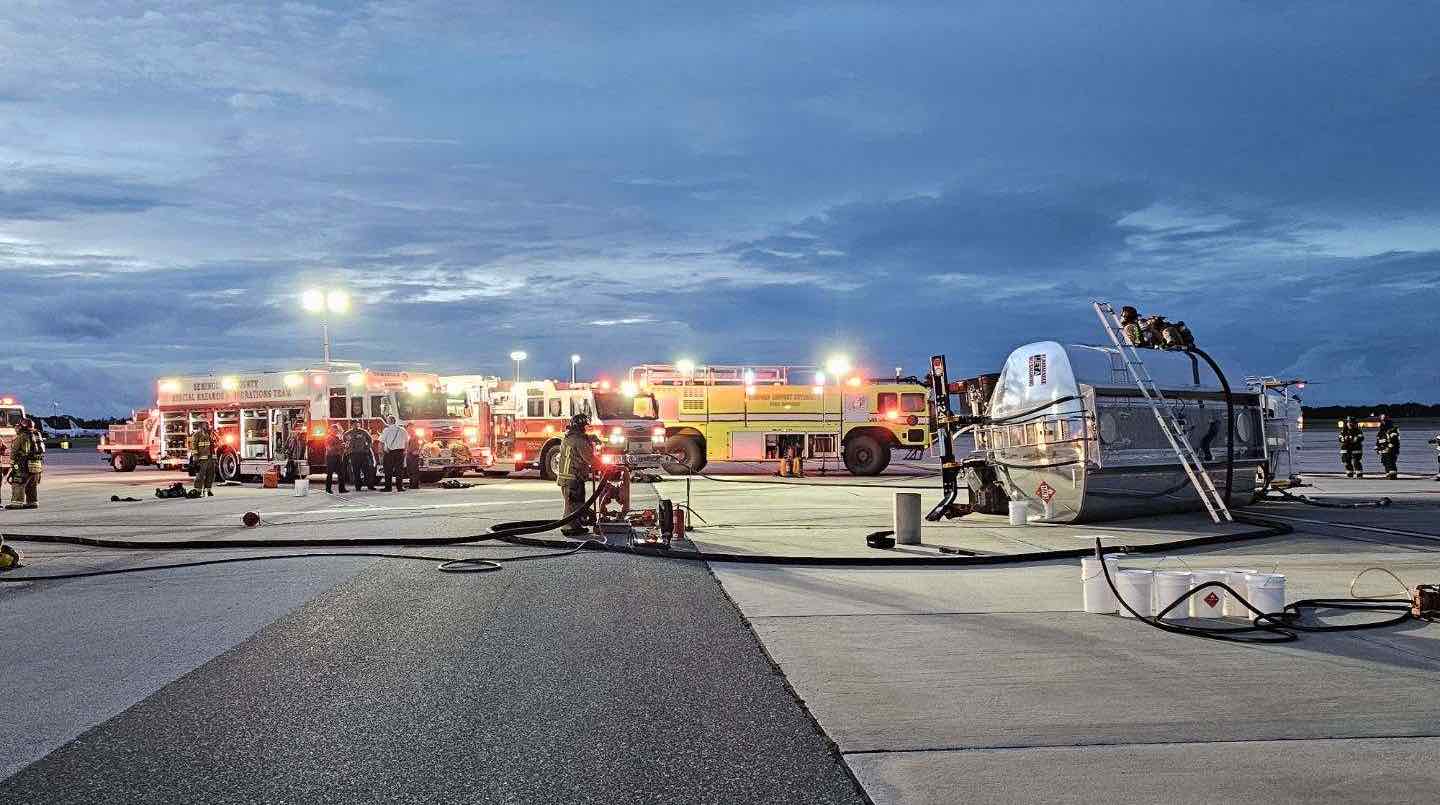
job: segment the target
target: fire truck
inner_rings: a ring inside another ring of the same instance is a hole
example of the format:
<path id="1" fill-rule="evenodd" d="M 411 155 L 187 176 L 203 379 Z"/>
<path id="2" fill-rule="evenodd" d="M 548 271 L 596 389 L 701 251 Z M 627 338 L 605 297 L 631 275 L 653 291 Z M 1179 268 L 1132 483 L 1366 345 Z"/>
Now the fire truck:
<path id="1" fill-rule="evenodd" d="M 853 373 L 833 378 L 809 366 L 687 366 L 648 364 L 631 368 L 628 381 L 650 392 L 657 401 L 666 436 L 665 450 L 692 472 L 700 472 L 709 461 L 776 461 L 787 456 L 823 460 L 839 459 L 853 475 L 872 476 L 885 470 L 897 451 L 917 460 L 923 456 L 931 441 L 931 414 L 926 387 L 914 378 L 868 379 Z"/>
<path id="2" fill-rule="evenodd" d="M 0 470 L 8 471 L 11 465 L 10 448 L 17 434 L 17 428 L 19 421 L 26 418 L 26 413 L 24 407 L 12 397 L 2 397 L 0 401 Z"/>
<path id="3" fill-rule="evenodd" d="M 608 452 L 636 454 L 658 451 L 665 434 L 657 417 L 656 398 L 625 382 L 616 387 L 607 381 L 595 383 L 572 383 L 549 380 L 513 382 L 491 376 L 461 375 L 441 377 L 453 407 L 462 406 L 467 412 L 467 425 L 486 437 L 498 471 L 521 471 L 538 467 L 542 478 L 554 480 L 558 467 L 560 441 L 572 416 L 583 413 L 591 419 L 588 431 Z"/>
<path id="4" fill-rule="evenodd" d="M 412 424 L 421 442 L 421 473 L 432 479 L 482 466 L 484 458 L 477 430 L 450 411 L 438 377 L 432 373 L 374 371 L 355 363 L 333 362 L 325 366 L 300 370 L 161 378 L 157 383 L 157 403 L 151 410 L 138 412 L 130 423 L 112 426 L 97 448 L 118 472 L 129 472 L 141 464 L 180 469 L 189 463 L 188 438 L 200 422 L 209 421 L 217 434 L 217 472 L 224 481 L 256 476 L 288 462 L 292 435 L 304 429 L 309 466 L 324 467 L 327 434 L 334 425 L 346 429 L 355 424 L 377 433 L 385 417 L 394 416 L 401 425 Z"/>

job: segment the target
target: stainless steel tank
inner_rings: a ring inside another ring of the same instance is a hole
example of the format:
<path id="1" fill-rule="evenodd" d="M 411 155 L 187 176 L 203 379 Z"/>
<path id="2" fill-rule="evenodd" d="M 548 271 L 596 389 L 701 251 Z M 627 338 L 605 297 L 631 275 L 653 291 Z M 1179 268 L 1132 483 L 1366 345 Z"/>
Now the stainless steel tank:
<path id="1" fill-rule="evenodd" d="M 1011 500 L 1025 501 L 1033 516 L 1051 522 L 1101 521 L 1203 508 L 1202 503 L 1117 349 L 1041 341 L 1021 347 L 1010 354 L 989 403 L 991 423 L 977 432 L 976 449 L 992 467 Z M 1219 380 L 1204 362 L 1186 352 L 1140 350 L 1140 356 L 1218 489 L 1224 494 L 1227 422 L 1225 396 Z M 1258 395 L 1231 389 L 1235 420 L 1232 507 L 1252 503 L 1257 490 L 1257 470 L 1266 460 Z"/>

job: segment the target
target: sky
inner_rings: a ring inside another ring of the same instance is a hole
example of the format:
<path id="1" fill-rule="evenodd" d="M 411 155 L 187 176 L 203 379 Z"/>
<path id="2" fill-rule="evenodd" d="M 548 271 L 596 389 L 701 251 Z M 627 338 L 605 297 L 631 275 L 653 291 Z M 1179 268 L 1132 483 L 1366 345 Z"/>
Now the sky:
<path id="1" fill-rule="evenodd" d="M 929 354 L 946 353 L 954 376 L 998 370 L 1008 352 L 1032 340 L 1104 341 L 1088 300 L 1099 298 L 1184 320 L 1230 375 L 1306 376 L 1310 403 L 1440 402 L 1440 373 L 1433 349 L 1440 284 L 1440 6 L 1429 2 L 1005 0 L 958 3 L 606 2 L 7 0 L 0 8 L 0 272 L 7 348 L 0 351 L 0 389 L 39 411 L 101 417 L 149 404 L 159 375 L 297 368 L 321 359 L 320 322 L 298 305 L 305 287 L 345 287 L 358 304 L 331 324 L 335 356 L 377 366 L 455 373 L 510 373 L 509 352 L 526 350 L 526 375 L 564 377 L 576 352 L 582 375 L 683 358 L 718 364 L 819 363 L 837 352 L 878 373 L 923 372 Z"/>

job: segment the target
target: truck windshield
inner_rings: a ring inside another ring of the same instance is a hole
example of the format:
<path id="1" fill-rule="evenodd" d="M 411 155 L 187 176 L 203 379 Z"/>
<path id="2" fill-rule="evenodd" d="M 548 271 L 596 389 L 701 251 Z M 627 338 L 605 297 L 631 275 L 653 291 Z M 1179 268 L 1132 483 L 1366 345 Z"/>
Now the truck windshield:
<path id="1" fill-rule="evenodd" d="M 616 392 L 595 392 L 596 414 L 600 421 L 620 419 L 657 419 L 657 409 L 653 395 L 637 395 L 632 397 Z"/>
<path id="2" fill-rule="evenodd" d="M 23 409 L 18 407 L 0 407 L 0 427 L 14 427 L 23 417 Z"/>
<path id="3" fill-rule="evenodd" d="M 399 418 L 404 421 L 430 419 L 443 419 L 449 417 L 447 399 L 444 395 L 437 395 L 415 396 L 407 393 L 397 394 L 396 404 Z"/>

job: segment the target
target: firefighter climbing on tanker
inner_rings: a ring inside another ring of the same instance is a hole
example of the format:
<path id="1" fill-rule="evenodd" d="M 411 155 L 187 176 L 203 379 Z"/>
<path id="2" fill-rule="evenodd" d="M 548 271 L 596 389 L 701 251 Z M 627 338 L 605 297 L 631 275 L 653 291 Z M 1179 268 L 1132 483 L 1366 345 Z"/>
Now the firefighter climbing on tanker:
<path id="1" fill-rule="evenodd" d="M 1191 350 L 1195 345 L 1193 334 L 1183 321 L 1168 322 L 1163 315 L 1151 315 L 1142 318 L 1135 307 L 1126 305 L 1121 308 L 1120 318 L 1121 328 L 1126 341 L 1133 347 L 1180 351 Z"/>
<path id="2" fill-rule="evenodd" d="M 560 448 L 560 454 L 556 476 L 564 501 L 564 516 L 568 517 L 584 507 L 586 499 L 586 481 L 592 477 L 595 460 L 594 443 L 586 431 L 590 418 L 583 413 L 574 415 L 567 427 Z M 566 525 L 561 533 L 566 536 L 580 536 L 586 533 L 583 513 L 579 519 Z"/>

